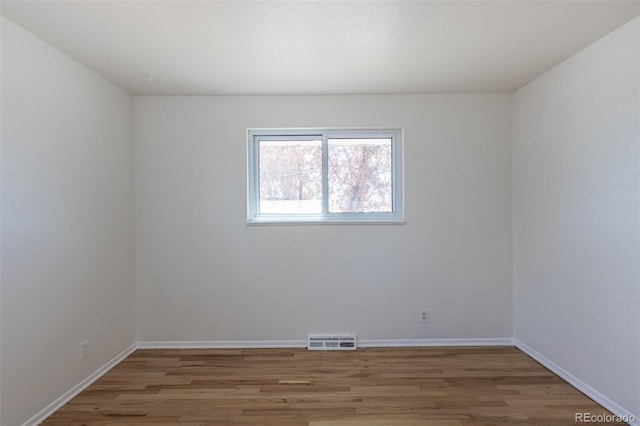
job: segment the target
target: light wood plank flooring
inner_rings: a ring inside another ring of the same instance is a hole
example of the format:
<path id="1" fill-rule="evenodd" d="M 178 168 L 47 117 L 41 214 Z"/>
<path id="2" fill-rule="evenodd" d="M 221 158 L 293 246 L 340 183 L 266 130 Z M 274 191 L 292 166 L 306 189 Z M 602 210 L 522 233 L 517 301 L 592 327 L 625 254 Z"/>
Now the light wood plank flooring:
<path id="1" fill-rule="evenodd" d="M 233 425 L 290 426 L 393 426 L 524 425 L 575 425 L 575 412 L 607 413 L 604 409 L 517 349 L 509 347 L 438 347 L 434 348 L 373 348 L 347 352 L 308 351 L 300 349 L 220 350 L 138 350 L 50 417 L 43 425 L 81 425 L 156 426 L 180 424 L 184 426 Z"/>

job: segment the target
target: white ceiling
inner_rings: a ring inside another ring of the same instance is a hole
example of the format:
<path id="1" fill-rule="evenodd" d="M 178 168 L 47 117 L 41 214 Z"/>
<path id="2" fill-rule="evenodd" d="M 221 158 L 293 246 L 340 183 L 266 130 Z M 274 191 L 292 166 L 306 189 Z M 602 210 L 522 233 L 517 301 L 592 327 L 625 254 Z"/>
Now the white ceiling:
<path id="1" fill-rule="evenodd" d="M 477 92 L 512 91 L 639 14 L 639 0 L 585 0 L 419 1 L 47 1 L 1 1 L 1 14 L 134 94 L 323 94 Z"/>

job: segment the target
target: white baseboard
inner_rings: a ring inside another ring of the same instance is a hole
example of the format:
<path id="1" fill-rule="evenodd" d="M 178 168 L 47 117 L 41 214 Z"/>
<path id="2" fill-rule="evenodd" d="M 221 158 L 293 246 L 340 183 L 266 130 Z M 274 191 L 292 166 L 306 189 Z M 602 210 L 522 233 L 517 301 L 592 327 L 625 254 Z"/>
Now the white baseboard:
<path id="1" fill-rule="evenodd" d="M 370 340 L 358 340 L 358 347 L 425 347 L 448 346 L 513 346 L 513 342 L 511 338 L 445 338 L 441 339 L 392 339 Z"/>
<path id="2" fill-rule="evenodd" d="M 629 425 L 640 426 L 640 415 L 633 414 L 598 391 L 549 359 L 519 340 L 514 338 L 513 345 L 556 374 L 571 385 L 605 408 L 615 415 L 624 418 L 630 418 Z"/>
<path id="3" fill-rule="evenodd" d="M 138 342 L 137 347 L 140 349 L 243 349 L 266 348 L 306 348 L 307 344 L 306 340 L 250 340 L 246 341 L 148 341 Z M 457 338 L 452 339 L 393 339 L 357 340 L 358 347 L 418 347 L 441 346 L 513 346 L 513 342 L 511 338 L 469 338 L 465 339 Z"/>
<path id="4" fill-rule="evenodd" d="M 88 387 L 98 379 L 136 350 L 136 344 L 133 344 L 105 364 L 50 404 L 23 424 L 22 426 L 37 426 L 77 395 Z"/>
<path id="5" fill-rule="evenodd" d="M 137 343 L 137 349 L 244 349 L 277 348 L 306 348 L 307 340 L 248 340 L 244 341 L 143 341 Z"/>

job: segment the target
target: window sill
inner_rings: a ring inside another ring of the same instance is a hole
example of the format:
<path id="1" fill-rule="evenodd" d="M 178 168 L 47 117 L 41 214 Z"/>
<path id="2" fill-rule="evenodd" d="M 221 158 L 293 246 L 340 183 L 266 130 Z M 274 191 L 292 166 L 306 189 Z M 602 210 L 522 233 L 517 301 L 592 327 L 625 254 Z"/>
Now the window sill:
<path id="1" fill-rule="evenodd" d="M 368 220 L 364 219 L 352 220 L 320 218 L 266 218 L 262 217 L 260 218 L 253 218 L 246 221 L 247 225 L 252 226 L 265 226 L 310 225 L 405 225 L 407 221 L 403 218 L 395 219 L 372 219 Z"/>

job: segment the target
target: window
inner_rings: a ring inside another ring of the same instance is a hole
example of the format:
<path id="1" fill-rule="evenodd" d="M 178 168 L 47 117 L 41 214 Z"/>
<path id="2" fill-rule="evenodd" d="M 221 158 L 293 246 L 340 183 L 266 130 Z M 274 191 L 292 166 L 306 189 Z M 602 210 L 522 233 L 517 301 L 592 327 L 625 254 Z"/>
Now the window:
<path id="1" fill-rule="evenodd" d="M 402 135 L 401 130 L 350 130 L 328 129 L 313 130 L 303 129 L 252 129 L 248 133 L 248 223 L 403 223 L 403 178 Z"/>

